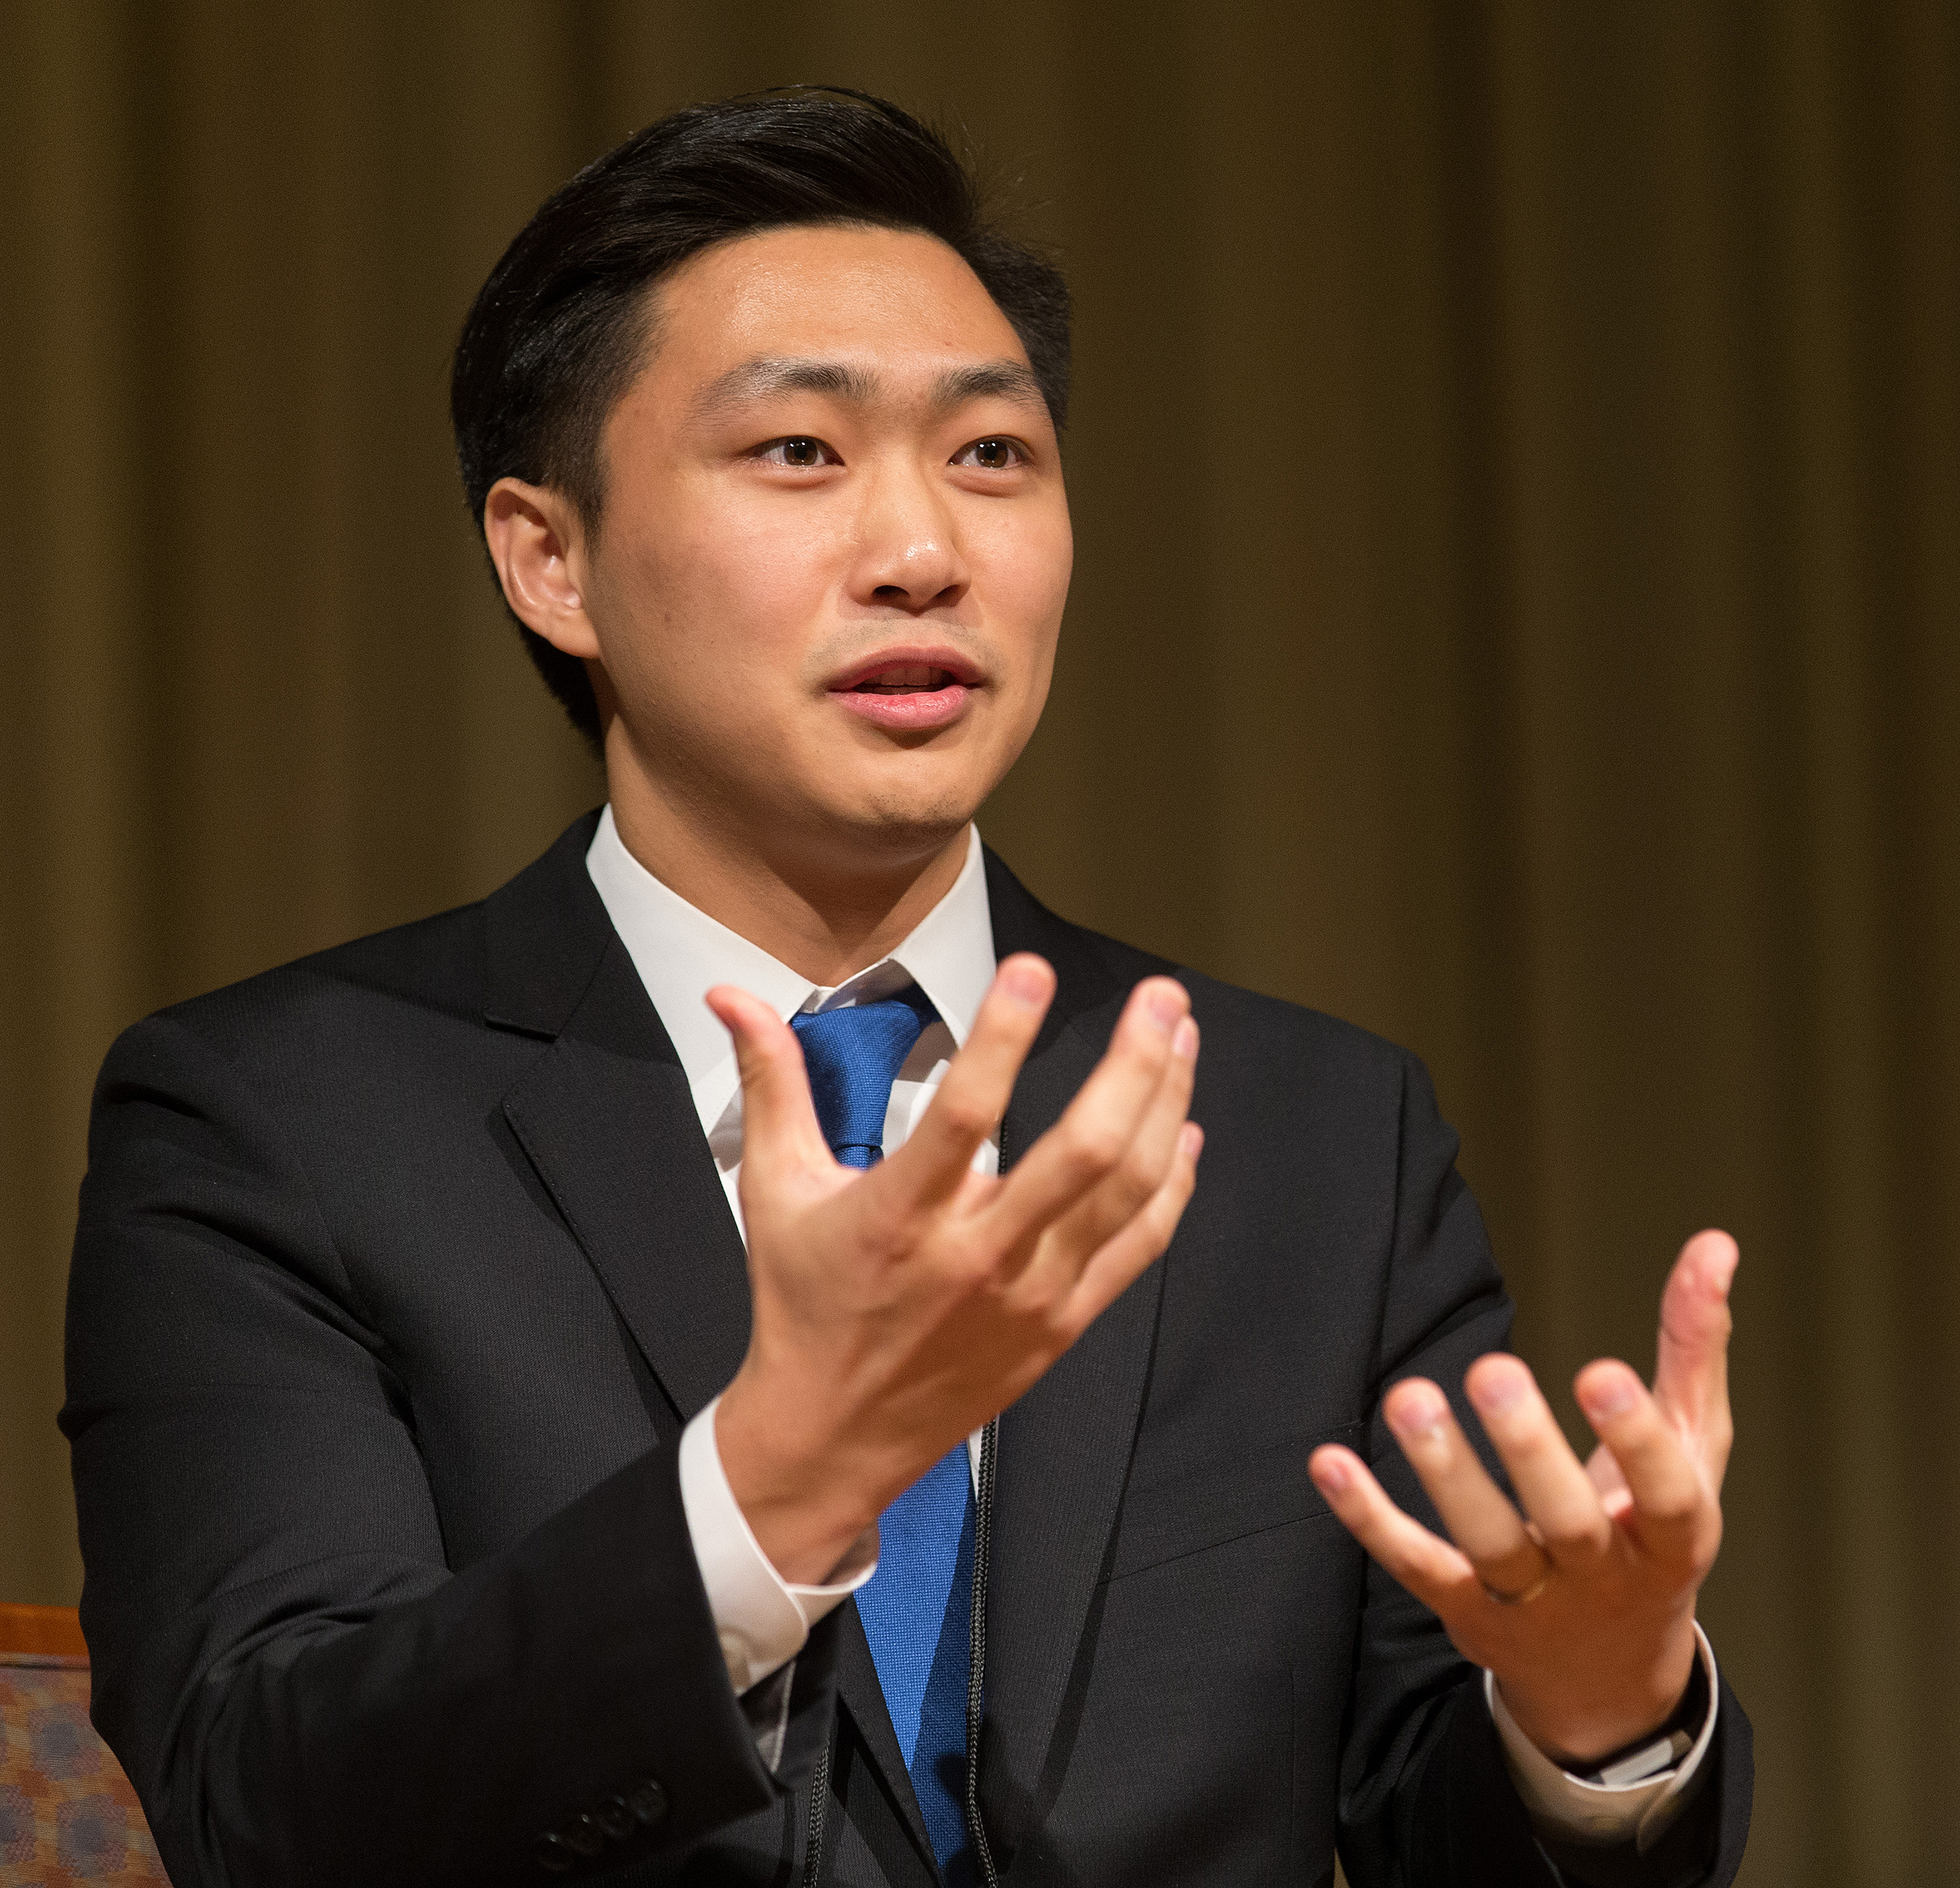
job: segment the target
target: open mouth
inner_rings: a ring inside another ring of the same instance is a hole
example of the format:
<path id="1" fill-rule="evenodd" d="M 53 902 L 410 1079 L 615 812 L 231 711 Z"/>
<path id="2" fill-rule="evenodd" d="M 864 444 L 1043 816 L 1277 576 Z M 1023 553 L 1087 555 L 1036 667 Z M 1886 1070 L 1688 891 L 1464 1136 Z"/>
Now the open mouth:
<path id="1" fill-rule="evenodd" d="M 978 669 L 950 650 L 912 648 L 890 650 L 839 678 L 831 687 L 832 697 L 864 721 L 894 733 L 923 733 L 951 725 L 966 714 L 973 691 L 983 679 Z"/>
<path id="2" fill-rule="evenodd" d="M 896 664 L 879 669 L 852 685 L 849 692 L 896 695 L 937 691 L 954 684 L 959 679 L 948 669 L 924 664 Z"/>

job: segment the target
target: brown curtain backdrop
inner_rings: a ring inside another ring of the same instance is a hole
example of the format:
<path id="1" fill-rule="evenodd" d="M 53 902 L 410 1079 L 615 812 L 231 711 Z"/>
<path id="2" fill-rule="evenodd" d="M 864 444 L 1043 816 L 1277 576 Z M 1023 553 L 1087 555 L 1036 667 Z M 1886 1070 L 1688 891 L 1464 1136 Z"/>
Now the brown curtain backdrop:
<path id="1" fill-rule="evenodd" d="M 1080 569 L 1048 719 L 983 829 L 1062 911 L 1226 976 L 1364 1021 L 1430 1059 L 1522 1305 L 1520 1347 L 1557 1383 L 1602 1350 L 1650 1358 L 1656 1289 L 1679 1239 L 1712 1222 L 1742 1238 L 1729 1541 L 1705 1614 L 1759 1729 L 1753 1883 L 1893 1885 L 1960 1878 L 1949 1775 L 1959 1757 L 1960 1181 L 1960 10 L 1949 0 L 1474 6 L 1385 1 L 936 5 L 223 0 L 7 1 L 0 81 L 0 1598 L 66 1600 L 79 1582 L 58 1406 L 62 1287 L 91 1075 L 115 1031 L 158 1004 L 489 889 L 600 791 L 502 623 L 458 498 L 444 418 L 446 353 L 473 286 L 539 198 L 578 164 L 673 104 L 766 84 L 817 79 L 882 91 L 970 131 L 1069 262 L 1079 294 L 1079 412 L 1069 447 Z"/>

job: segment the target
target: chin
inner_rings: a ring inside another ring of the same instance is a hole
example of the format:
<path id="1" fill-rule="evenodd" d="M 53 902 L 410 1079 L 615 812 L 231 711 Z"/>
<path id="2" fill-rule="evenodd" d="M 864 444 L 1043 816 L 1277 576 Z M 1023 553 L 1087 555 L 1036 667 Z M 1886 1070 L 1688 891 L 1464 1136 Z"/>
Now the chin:
<path id="1" fill-rule="evenodd" d="M 866 844 L 928 847 L 946 841 L 970 820 L 996 783 L 995 769 L 983 763 L 994 758 L 963 743 L 964 750 L 932 752 L 928 747 L 869 756 L 834 752 L 800 771 L 810 809 L 826 824 L 860 836 Z"/>
<path id="2" fill-rule="evenodd" d="M 942 790 L 927 793 L 884 791 L 869 794 L 849 805 L 832 804 L 826 824 L 854 850 L 893 862 L 931 856 L 958 835 L 971 820 L 985 796 L 984 793 Z"/>
<path id="3" fill-rule="evenodd" d="M 862 810 L 855 824 L 867 839 L 896 848 L 929 850 L 943 844 L 964 828 L 976 812 L 981 799 L 948 796 L 932 800 L 902 799 L 881 800 Z"/>

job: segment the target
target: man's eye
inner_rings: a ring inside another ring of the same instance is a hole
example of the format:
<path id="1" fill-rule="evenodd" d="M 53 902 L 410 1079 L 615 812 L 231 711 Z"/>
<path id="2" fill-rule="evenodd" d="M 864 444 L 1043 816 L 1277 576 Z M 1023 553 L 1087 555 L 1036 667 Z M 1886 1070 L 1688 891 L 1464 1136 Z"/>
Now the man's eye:
<path id="1" fill-rule="evenodd" d="M 807 436 L 792 436 L 772 442 L 756 455 L 762 462 L 799 468 L 816 467 L 837 462 L 835 453 L 821 440 Z"/>
<path id="2" fill-rule="evenodd" d="M 987 437 L 971 443 L 954 456 L 953 463 L 972 466 L 985 469 L 1010 469 L 1025 462 L 1025 456 L 1015 441 L 1001 437 Z"/>

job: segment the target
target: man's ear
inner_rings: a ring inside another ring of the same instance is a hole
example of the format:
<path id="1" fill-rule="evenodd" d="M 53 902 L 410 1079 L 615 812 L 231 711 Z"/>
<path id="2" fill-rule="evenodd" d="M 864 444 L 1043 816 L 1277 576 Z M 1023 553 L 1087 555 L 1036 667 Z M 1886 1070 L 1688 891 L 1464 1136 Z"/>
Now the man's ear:
<path id="1" fill-rule="evenodd" d="M 599 642 L 584 606 L 580 576 L 584 533 L 574 508 L 561 493 L 507 477 L 496 482 L 485 498 L 483 526 L 488 548 L 511 609 L 527 627 L 565 653 L 590 662 L 600 658 Z"/>

